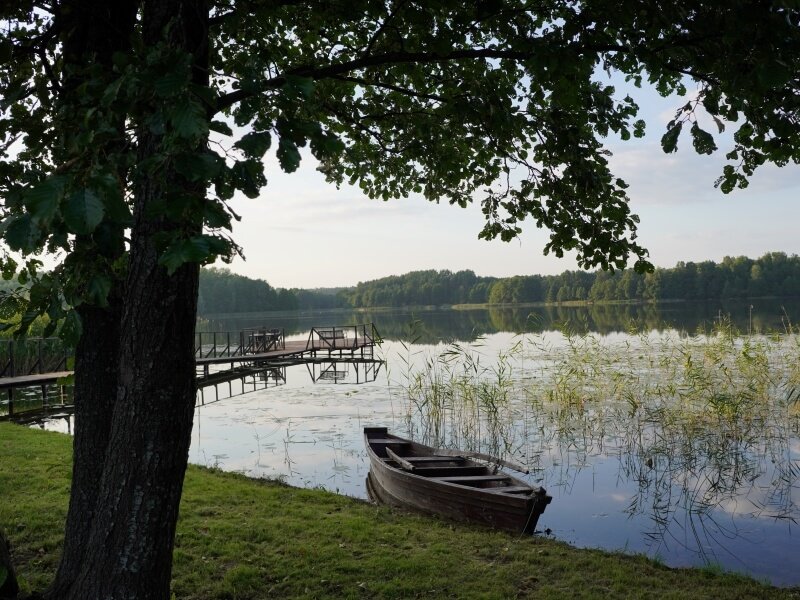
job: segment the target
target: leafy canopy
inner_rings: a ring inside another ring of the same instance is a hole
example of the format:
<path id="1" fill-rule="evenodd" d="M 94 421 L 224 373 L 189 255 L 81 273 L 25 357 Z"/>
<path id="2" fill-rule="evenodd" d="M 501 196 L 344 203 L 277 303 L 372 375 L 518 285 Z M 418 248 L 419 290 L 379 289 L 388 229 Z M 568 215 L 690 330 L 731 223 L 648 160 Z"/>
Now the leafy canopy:
<path id="1" fill-rule="evenodd" d="M 165 45 L 145 46 L 136 28 L 130 51 L 115 53 L 110 65 L 86 55 L 81 69 L 63 56 L 71 3 L 5 2 L 0 10 L 0 187 L 2 206 L 0 230 L 6 247 L 29 258 L 20 266 L 6 255 L 2 275 L 34 287 L 13 297 L 31 315 L 47 312 L 53 324 L 82 302 L 103 306 L 114 286 L 123 279 L 136 190 L 155 181 L 165 190 L 154 211 L 174 225 L 157 236 L 163 265 L 172 271 L 184 263 L 229 259 L 239 250 L 230 237 L 231 220 L 238 218 L 226 203 L 239 192 L 254 198 L 267 183 L 263 157 L 273 151 L 283 171 L 296 170 L 306 148 L 330 182 L 356 184 L 371 198 L 388 200 L 413 194 L 461 206 L 480 201 L 486 220 L 480 238 L 512 240 L 526 218 L 551 231 L 544 253 L 574 251 L 582 267 L 622 268 L 632 256 L 638 271 L 650 270 L 646 250 L 636 242 L 637 217 L 630 212 L 625 182 L 609 171 L 606 137 L 641 137 L 646 130 L 633 97 L 620 97 L 598 72 L 620 73 L 636 85 L 652 84 L 662 93 L 687 96 L 661 139 L 664 151 L 673 152 L 686 129 L 697 153 L 715 152 L 715 137 L 732 123 L 734 145 L 718 184 L 724 192 L 747 185 L 747 178 L 765 161 L 782 165 L 799 162 L 800 40 L 797 0 L 695 2 L 527 0 L 298 2 L 291 0 L 218 0 L 212 2 L 208 31 L 211 85 L 195 84 L 192 58 Z M 143 131 L 158 137 L 158 151 L 139 160 Z M 62 260 L 53 272 L 41 275 L 40 252 L 56 253 Z M 701 129 L 697 113 L 706 112 L 717 126 L 715 133 Z"/>

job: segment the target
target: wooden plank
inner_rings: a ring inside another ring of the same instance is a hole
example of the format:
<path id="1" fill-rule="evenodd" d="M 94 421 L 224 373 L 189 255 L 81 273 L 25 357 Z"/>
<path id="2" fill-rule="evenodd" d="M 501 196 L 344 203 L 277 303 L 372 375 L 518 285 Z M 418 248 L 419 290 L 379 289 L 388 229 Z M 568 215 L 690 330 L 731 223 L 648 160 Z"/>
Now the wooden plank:
<path id="1" fill-rule="evenodd" d="M 354 353 L 358 350 L 370 347 L 375 344 L 361 337 L 357 342 L 344 344 L 318 345 L 308 345 L 307 341 L 299 340 L 285 341 L 283 348 L 258 353 L 230 356 L 197 357 L 195 361 L 197 365 L 235 363 L 274 360 L 297 356 L 302 356 L 323 350 L 348 350 Z"/>
<path id="2" fill-rule="evenodd" d="M 470 457 L 475 458 L 489 462 L 526 474 L 530 471 L 525 467 L 516 463 L 488 455 L 483 453 L 459 450 L 441 449 L 437 449 L 438 454 L 446 455 Z"/>
<path id="3" fill-rule="evenodd" d="M 72 375 L 74 371 L 60 371 L 48 373 L 9 377 L 4 377 L 0 378 L 0 389 L 29 386 L 55 382 L 59 379 Z"/>
<path id="4" fill-rule="evenodd" d="M 403 457 L 410 462 L 415 463 L 419 462 L 423 463 L 436 462 L 464 462 L 464 456 L 451 456 L 453 457 L 445 456 L 407 456 Z"/>
<path id="5" fill-rule="evenodd" d="M 416 467 L 413 473 L 428 477 L 437 478 L 449 476 L 486 475 L 488 471 L 487 467 L 482 465 L 466 465 L 462 466 L 456 465 L 451 466 L 431 467 Z"/>
<path id="6" fill-rule="evenodd" d="M 408 445 L 410 442 L 406 440 L 395 438 L 370 438 L 369 440 L 370 444 L 403 444 Z"/>
<path id="7" fill-rule="evenodd" d="M 398 455 L 388 447 L 386 449 L 387 456 L 396 462 L 404 469 L 413 472 L 416 470 L 415 466 Z"/>
<path id="8" fill-rule="evenodd" d="M 497 486 L 499 487 L 482 488 L 486 491 L 493 493 L 509 493 L 516 494 L 528 492 L 532 492 L 534 490 L 528 486 Z"/>
<path id="9" fill-rule="evenodd" d="M 508 481 L 512 478 L 506 475 L 476 475 L 472 476 L 456 476 L 434 477 L 430 478 L 433 479 L 447 482 L 458 483 L 480 482 L 501 481 Z"/>

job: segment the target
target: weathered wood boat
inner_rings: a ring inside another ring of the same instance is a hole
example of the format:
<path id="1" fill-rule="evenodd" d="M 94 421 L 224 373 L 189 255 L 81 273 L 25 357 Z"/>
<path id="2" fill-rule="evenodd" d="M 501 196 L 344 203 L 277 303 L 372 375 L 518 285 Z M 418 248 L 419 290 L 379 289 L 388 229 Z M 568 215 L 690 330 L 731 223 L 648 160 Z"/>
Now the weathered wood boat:
<path id="1" fill-rule="evenodd" d="M 552 498 L 540 487 L 534 487 L 492 466 L 473 458 L 491 458 L 481 454 L 434 448 L 390 434 L 386 428 L 368 428 L 363 429 L 371 467 L 367 480 L 368 490 L 373 499 L 391 505 L 415 509 L 458 520 L 480 523 L 497 528 L 516 532 L 533 533 L 539 518 Z M 513 466 L 505 461 L 497 461 L 500 465 Z"/>

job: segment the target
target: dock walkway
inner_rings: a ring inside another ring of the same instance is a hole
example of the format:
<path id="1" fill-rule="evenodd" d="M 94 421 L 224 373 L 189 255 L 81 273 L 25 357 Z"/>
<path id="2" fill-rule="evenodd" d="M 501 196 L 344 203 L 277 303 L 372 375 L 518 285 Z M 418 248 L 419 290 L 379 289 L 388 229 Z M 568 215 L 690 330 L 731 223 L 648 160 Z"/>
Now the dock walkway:
<path id="1" fill-rule="evenodd" d="M 196 379 L 198 389 L 263 369 L 277 368 L 300 364 L 313 364 L 325 361 L 339 360 L 351 362 L 374 362 L 373 348 L 382 341 L 373 323 L 348 326 L 313 327 L 306 339 L 286 341 L 284 330 L 261 328 L 247 329 L 237 332 L 197 332 L 195 349 Z M 23 414 L 14 412 L 14 391 L 18 388 L 41 386 L 43 409 L 47 403 L 47 386 L 73 374 L 69 369 L 9 377 L 0 377 L 0 390 L 8 390 L 8 413 L 0 416 L 0 421 Z"/>

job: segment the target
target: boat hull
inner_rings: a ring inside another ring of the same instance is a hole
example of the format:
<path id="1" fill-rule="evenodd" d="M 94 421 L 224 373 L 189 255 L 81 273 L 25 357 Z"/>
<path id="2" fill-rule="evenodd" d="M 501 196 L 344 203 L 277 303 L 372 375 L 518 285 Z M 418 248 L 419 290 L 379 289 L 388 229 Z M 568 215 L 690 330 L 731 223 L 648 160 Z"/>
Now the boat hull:
<path id="1" fill-rule="evenodd" d="M 517 532 L 533 533 L 539 517 L 551 499 L 542 488 L 535 488 L 520 480 L 509 476 L 503 476 L 503 487 L 497 486 L 481 488 L 424 476 L 403 469 L 385 453 L 385 446 L 402 448 L 416 457 L 437 453 L 435 449 L 388 434 L 384 428 L 367 428 L 365 435 L 371 466 L 367 481 L 368 490 L 375 500 L 391 505 L 418 510 L 457 520 L 483 524 L 491 527 Z M 385 440 L 396 439 L 396 443 L 372 443 L 371 439 Z M 504 488 L 517 490 L 517 493 L 505 493 Z M 479 464 L 467 460 L 466 467 Z"/>

